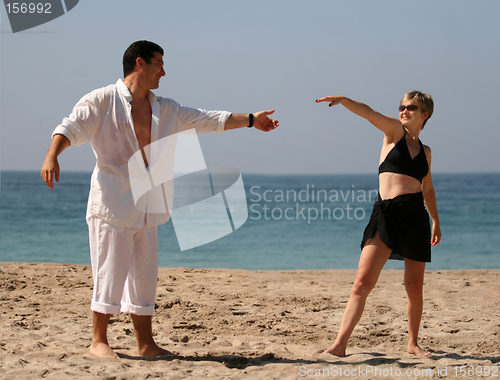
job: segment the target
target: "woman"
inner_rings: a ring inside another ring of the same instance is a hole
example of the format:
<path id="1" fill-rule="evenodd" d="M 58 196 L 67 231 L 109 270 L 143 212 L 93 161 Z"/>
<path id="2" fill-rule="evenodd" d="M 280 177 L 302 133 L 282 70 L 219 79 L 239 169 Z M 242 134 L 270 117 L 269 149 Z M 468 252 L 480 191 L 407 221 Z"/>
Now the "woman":
<path id="1" fill-rule="evenodd" d="M 343 96 L 330 96 L 317 100 L 317 102 L 329 102 L 330 107 L 340 103 L 352 112 L 366 119 L 383 132 L 384 136 L 380 159 L 379 174 L 379 192 L 369 223 L 365 230 L 361 246 L 362 250 L 358 266 L 358 270 L 349 301 L 345 309 L 338 335 L 334 343 L 324 352 L 337 356 L 346 356 L 346 348 L 348 340 L 361 317 L 367 297 L 377 282 L 380 272 L 389 258 L 405 259 L 404 283 L 408 298 L 407 308 L 409 328 L 408 352 L 420 358 L 431 356 L 419 347 L 417 342 L 423 304 L 422 294 L 425 262 L 430 262 L 430 246 L 438 244 L 441 238 L 440 225 L 430 170 L 431 160 L 431 149 L 421 143 L 418 136 L 433 112 L 433 101 L 431 96 L 417 91 L 411 91 L 404 96 L 399 106 L 399 119 L 385 116 L 375 111 L 365 104 L 357 102 Z M 429 221 L 429 213 L 432 220 L 432 234 Z"/>

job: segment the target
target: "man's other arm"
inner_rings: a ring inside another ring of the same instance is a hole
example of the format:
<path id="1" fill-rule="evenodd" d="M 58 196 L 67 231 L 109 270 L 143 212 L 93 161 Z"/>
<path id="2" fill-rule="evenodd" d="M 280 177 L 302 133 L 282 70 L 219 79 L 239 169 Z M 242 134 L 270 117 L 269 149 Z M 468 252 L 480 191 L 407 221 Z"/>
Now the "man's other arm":
<path id="1" fill-rule="evenodd" d="M 46 155 L 45 160 L 42 166 L 41 173 L 42 180 L 46 183 L 49 188 L 53 189 L 53 180 L 55 174 L 55 180 L 59 183 L 59 176 L 60 170 L 58 162 L 58 157 L 64 150 L 70 146 L 70 141 L 66 136 L 59 134 L 53 135 L 53 137 L 48 151 Z"/>

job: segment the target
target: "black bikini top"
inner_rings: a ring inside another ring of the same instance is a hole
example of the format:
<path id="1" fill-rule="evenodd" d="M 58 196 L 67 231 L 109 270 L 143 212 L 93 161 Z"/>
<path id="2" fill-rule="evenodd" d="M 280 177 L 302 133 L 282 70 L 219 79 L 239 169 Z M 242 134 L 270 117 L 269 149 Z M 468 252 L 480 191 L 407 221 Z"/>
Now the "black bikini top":
<path id="1" fill-rule="evenodd" d="M 412 160 L 406 141 L 406 130 L 404 135 L 389 153 L 379 167 L 379 174 L 386 172 L 398 173 L 410 176 L 416 179 L 421 183 L 424 177 L 428 174 L 429 168 L 422 143 L 419 138 L 419 143 L 421 148 L 419 153 Z"/>

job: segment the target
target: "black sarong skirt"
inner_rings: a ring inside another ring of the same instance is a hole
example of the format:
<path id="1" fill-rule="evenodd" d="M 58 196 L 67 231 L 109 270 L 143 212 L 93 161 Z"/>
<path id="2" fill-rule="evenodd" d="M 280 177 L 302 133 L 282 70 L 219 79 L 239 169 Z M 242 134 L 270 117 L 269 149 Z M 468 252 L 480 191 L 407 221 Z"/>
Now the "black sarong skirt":
<path id="1" fill-rule="evenodd" d="M 378 194 L 370 219 L 364 232 L 361 247 L 362 250 L 366 243 L 366 241 L 374 237 L 377 230 L 381 239 L 392 251 L 390 258 L 402 260 L 406 258 L 417 261 L 424 262 L 431 262 L 431 233 L 429 216 L 424 204 L 423 193 L 419 193 L 405 194 L 399 196 L 392 199 L 382 200 Z"/>

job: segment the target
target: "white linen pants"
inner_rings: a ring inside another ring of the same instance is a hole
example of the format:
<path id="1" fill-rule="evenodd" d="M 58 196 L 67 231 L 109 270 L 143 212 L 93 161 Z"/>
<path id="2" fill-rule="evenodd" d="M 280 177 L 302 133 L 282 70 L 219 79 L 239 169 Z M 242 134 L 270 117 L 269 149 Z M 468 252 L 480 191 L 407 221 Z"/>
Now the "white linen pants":
<path id="1" fill-rule="evenodd" d="M 89 240 L 94 287 L 91 310 L 103 314 L 117 314 L 121 312 L 138 315 L 152 315 L 154 311 L 158 271 L 158 249 L 157 226 L 150 227 L 132 228 L 110 225 L 100 218 L 92 217 L 87 220 L 89 231 Z"/>

